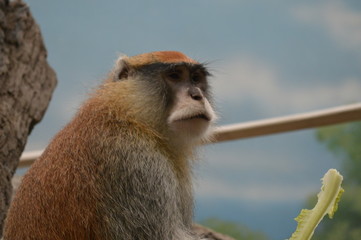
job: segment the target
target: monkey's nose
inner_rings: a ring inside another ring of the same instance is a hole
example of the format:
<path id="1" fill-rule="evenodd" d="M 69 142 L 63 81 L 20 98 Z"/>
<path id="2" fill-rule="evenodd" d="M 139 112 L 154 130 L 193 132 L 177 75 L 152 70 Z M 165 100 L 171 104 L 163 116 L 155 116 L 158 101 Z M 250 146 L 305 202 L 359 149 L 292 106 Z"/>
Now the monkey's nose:
<path id="1" fill-rule="evenodd" d="M 194 87 L 189 89 L 189 94 L 193 100 L 200 101 L 203 99 L 203 95 L 201 90 L 197 87 Z"/>

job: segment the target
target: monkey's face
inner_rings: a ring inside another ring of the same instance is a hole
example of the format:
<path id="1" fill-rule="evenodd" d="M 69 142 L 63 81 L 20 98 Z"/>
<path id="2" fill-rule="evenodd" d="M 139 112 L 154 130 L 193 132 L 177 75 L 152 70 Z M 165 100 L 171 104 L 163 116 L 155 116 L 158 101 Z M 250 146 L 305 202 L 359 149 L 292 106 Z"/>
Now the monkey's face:
<path id="1" fill-rule="evenodd" d="M 202 64 L 198 64 L 180 63 L 178 64 L 171 64 L 163 73 L 163 78 L 170 90 L 171 100 L 167 122 L 170 130 L 175 133 L 177 137 L 182 137 L 187 139 L 185 140 L 197 140 L 204 137 L 210 125 L 215 119 L 215 114 L 208 99 L 209 97 L 209 88 L 207 80 L 208 73 Z"/>
<path id="2" fill-rule="evenodd" d="M 206 137 L 207 130 L 216 117 L 209 101 L 209 89 L 207 78 L 209 74 L 203 65 L 189 58 L 180 52 L 166 51 L 162 52 L 155 52 L 143 54 L 131 57 L 124 57 L 119 59 L 113 72 L 113 82 L 115 89 L 127 89 L 126 93 L 126 99 L 122 98 L 120 105 L 128 105 L 128 113 L 132 112 L 137 119 L 162 132 L 166 132 L 170 133 L 171 140 L 175 138 L 186 143 L 193 144 L 194 140 L 199 141 Z M 123 96 L 124 94 L 120 94 L 117 96 Z"/>

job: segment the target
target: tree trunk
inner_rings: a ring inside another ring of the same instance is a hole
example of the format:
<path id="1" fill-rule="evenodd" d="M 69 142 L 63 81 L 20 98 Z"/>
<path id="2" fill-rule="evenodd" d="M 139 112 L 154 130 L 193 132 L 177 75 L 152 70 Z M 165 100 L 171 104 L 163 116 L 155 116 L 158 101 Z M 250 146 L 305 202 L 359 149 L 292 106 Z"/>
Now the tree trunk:
<path id="1" fill-rule="evenodd" d="M 0 0 L 0 238 L 2 235 L 3 223 L 11 200 L 12 190 L 11 180 L 17 167 L 20 157 L 32 128 L 42 119 L 51 97 L 53 91 L 56 85 L 56 76 L 54 72 L 47 62 L 47 54 L 40 31 L 31 14 L 27 5 L 20 0 L 10 1 L 4 0 Z"/>

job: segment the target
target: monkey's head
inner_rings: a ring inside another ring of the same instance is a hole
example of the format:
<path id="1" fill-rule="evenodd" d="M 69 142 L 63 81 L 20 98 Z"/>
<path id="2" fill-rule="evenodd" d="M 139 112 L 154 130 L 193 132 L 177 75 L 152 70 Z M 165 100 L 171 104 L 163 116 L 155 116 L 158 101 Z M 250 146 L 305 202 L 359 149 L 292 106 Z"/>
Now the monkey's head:
<path id="1" fill-rule="evenodd" d="M 202 141 L 207 135 L 208 129 L 216 119 L 216 115 L 211 105 L 209 85 L 207 79 L 210 74 L 204 65 L 194 60 L 179 52 L 171 51 L 155 52 L 147 53 L 131 57 L 124 56 L 118 59 L 110 80 L 105 84 L 118 95 L 113 97 L 120 106 L 126 105 L 126 110 L 123 114 L 142 122 L 173 139 L 174 138 L 187 143 L 192 144 L 196 141 Z"/>

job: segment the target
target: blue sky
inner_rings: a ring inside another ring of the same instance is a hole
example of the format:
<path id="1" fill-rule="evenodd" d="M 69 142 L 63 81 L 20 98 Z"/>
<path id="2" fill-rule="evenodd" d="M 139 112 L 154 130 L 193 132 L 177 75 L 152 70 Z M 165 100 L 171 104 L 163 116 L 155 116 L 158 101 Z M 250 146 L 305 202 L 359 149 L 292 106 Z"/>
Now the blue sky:
<path id="1" fill-rule="evenodd" d="M 159 50 L 178 50 L 202 62 L 208 62 L 213 75 L 211 81 L 220 118 L 220 125 L 261 119 L 311 111 L 361 101 L 361 4 L 359 0 L 297 1 L 236 0 L 136 1 L 68 1 L 27 0 L 29 6 L 41 28 L 47 49 L 50 63 L 57 73 L 59 82 L 44 120 L 36 126 L 28 142 L 27 150 L 44 149 L 51 137 L 67 123 L 86 96 L 105 76 L 120 53 L 130 55 Z M 308 197 L 319 190 L 321 177 L 330 168 L 339 167 L 340 162 L 316 141 L 314 129 L 236 141 L 207 146 L 199 153 L 201 160 L 195 169 L 196 219 L 201 220 L 208 217 L 217 216 L 227 220 L 239 221 L 255 229 L 266 232 L 274 239 L 285 239 L 294 231 L 295 225 L 293 220 Z"/>

